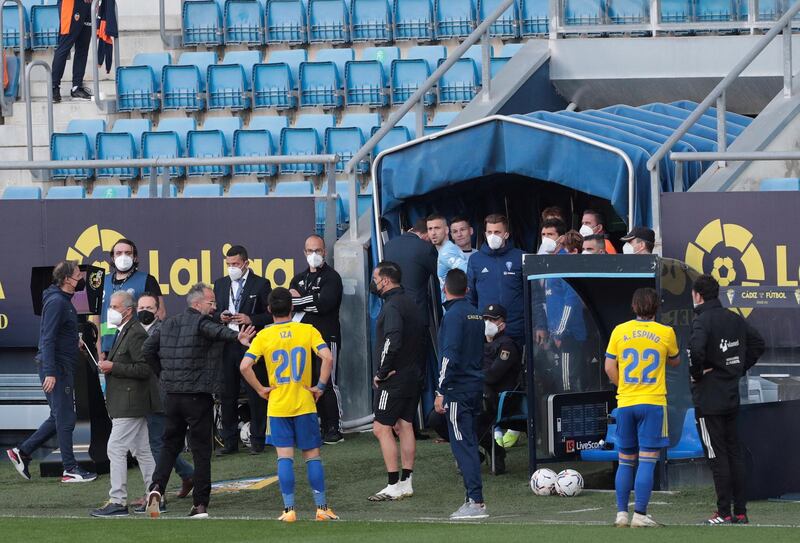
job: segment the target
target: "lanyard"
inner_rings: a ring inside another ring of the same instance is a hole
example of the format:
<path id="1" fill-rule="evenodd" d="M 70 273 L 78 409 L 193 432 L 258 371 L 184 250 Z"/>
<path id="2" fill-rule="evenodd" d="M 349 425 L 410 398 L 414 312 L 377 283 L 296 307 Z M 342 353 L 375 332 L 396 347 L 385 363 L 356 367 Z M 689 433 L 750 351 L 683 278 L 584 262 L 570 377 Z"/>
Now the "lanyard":
<path id="1" fill-rule="evenodd" d="M 230 294 L 230 298 L 232 302 L 235 312 L 239 313 L 239 309 L 242 297 L 243 291 L 244 283 L 241 279 L 236 281 L 239 285 L 239 289 L 235 297 L 233 291 L 233 281 L 231 281 Z"/>

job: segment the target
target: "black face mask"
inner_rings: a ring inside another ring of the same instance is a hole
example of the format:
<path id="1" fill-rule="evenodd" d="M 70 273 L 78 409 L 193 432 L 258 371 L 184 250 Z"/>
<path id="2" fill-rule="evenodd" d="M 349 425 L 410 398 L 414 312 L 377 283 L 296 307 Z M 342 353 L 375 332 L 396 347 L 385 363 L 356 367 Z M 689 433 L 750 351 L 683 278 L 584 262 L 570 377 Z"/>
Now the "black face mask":
<path id="1" fill-rule="evenodd" d="M 144 325 L 149 325 L 154 322 L 155 318 L 155 314 L 153 312 L 146 310 L 142 310 L 137 313 L 138 320 Z"/>
<path id="2" fill-rule="evenodd" d="M 381 297 L 381 293 L 378 288 L 377 283 L 374 281 L 370 281 L 369 289 L 370 293 L 376 296 Z"/>
<path id="3" fill-rule="evenodd" d="M 75 292 L 82 291 L 85 289 L 86 283 L 85 278 L 80 278 L 82 279 L 79 279 L 75 286 Z"/>

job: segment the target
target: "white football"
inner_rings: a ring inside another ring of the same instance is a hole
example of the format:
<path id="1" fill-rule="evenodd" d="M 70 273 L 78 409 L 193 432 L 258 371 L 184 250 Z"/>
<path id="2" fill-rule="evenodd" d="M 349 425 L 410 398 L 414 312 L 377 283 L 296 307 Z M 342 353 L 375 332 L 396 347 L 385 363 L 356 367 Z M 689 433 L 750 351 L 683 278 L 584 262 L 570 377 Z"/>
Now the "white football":
<path id="1" fill-rule="evenodd" d="M 250 422 L 245 422 L 240 429 L 240 438 L 245 447 L 250 447 Z"/>
<path id="2" fill-rule="evenodd" d="M 553 494 L 557 478 L 557 474 L 552 470 L 546 468 L 535 470 L 531 477 L 530 484 L 531 489 L 535 495 L 542 496 L 547 496 Z"/>
<path id="3" fill-rule="evenodd" d="M 580 473 L 571 469 L 565 469 L 558 474 L 555 484 L 555 491 L 558 495 L 568 497 L 576 496 L 581 493 L 584 486 L 584 482 Z"/>

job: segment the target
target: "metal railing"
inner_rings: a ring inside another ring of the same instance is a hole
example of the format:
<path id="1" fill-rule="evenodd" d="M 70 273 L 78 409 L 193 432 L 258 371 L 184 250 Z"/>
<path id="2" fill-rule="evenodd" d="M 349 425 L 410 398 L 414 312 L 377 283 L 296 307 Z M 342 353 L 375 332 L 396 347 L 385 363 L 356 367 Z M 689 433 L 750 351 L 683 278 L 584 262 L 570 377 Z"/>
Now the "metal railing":
<path id="1" fill-rule="evenodd" d="M 91 37 L 93 77 L 93 83 L 94 101 L 100 112 L 110 114 L 115 112 L 117 103 L 116 99 L 112 100 L 101 99 L 100 92 L 100 68 L 98 62 L 97 17 L 97 8 L 100 0 L 92 0 L 91 9 Z M 118 36 L 114 41 L 113 45 L 114 63 L 114 68 L 120 67 L 120 40 Z"/>
<path id="2" fill-rule="evenodd" d="M 490 101 L 491 85 L 489 28 L 509 7 L 513 6 L 516 0 L 504 0 L 486 19 L 482 21 L 472 33 L 454 50 L 410 97 L 401 105 L 399 109 L 392 113 L 379 129 L 354 155 L 345 166 L 345 173 L 351 173 L 358 163 L 365 159 L 380 141 L 400 120 L 407 113 L 414 107 L 418 107 L 416 122 L 417 138 L 423 137 L 424 96 L 437 84 L 439 80 L 464 54 L 467 50 L 479 40 L 482 40 L 482 84 L 483 100 Z"/>
<path id="3" fill-rule="evenodd" d="M 717 143 L 718 153 L 714 154 L 717 165 L 724 168 L 727 146 L 726 106 L 726 91 L 743 72 L 766 48 L 779 33 L 783 32 L 782 49 L 783 71 L 783 98 L 791 98 L 793 94 L 792 40 L 792 19 L 800 10 L 800 2 L 796 2 L 730 71 L 680 125 L 675 131 L 648 160 L 647 167 L 650 173 L 653 223 L 657 241 L 660 240 L 660 196 L 661 192 L 659 163 L 664 157 L 712 105 L 716 104 L 717 114 Z M 706 160 L 700 156 L 708 156 L 708 153 L 670 153 L 670 159 L 677 155 L 691 155 L 696 160 Z M 676 162 L 675 179 L 682 185 L 682 160 Z"/>
<path id="4" fill-rule="evenodd" d="M 18 9 L 19 39 L 18 47 L 20 64 L 18 77 L 20 78 L 20 90 L 24 97 L 27 85 L 22 81 L 26 63 L 25 50 L 25 43 L 28 36 L 25 30 L 25 9 L 21 0 L 2 0 L 0 3 L 0 53 L 0 62 L 3 62 L 2 57 L 5 53 L 3 30 L 3 13 L 5 4 L 9 3 L 16 4 Z M 7 103 L 4 90 L 0 84 L 0 115 L 4 116 L 11 115 L 13 108 L 15 97 L 11 97 Z"/>
<path id="5" fill-rule="evenodd" d="M 48 143 L 52 137 L 54 129 L 52 75 L 51 68 L 49 64 L 42 60 L 35 60 L 26 66 L 22 79 L 25 81 L 24 96 L 26 107 L 26 123 L 27 151 L 28 163 L 34 162 L 33 149 L 32 100 L 31 95 L 30 74 L 35 67 L 40 66 L 46 71 L 47 77 L 47 101 L 46 105 L 48 116 Z M 36 179 L 47 179 L 49 171 L 44 170 L 35 170 L 31 169 L 32 176 Z"/>
<path id="6" fill-rule="evenodd" d="M 167 31 L 166 26 L 165 0 L 159 0 L 159 27 L 162 44 L 168 49 L 179 49 L 182 45 L 182 34 L 179 32 Z"/>

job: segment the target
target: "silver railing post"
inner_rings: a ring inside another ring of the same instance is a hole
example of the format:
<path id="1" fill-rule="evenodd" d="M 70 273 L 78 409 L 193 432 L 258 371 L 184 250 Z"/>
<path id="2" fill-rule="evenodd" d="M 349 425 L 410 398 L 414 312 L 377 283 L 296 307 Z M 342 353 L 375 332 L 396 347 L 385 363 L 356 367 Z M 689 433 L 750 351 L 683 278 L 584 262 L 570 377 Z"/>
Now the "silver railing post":
<path id="1" fill-rule="evenodd" d="M 748 11 L 747 22 L 750 28 L 749 29 L 751 34 L 755 34 L 755 29 L 757 18 L 759 6 L 759 0 L 746 0 Z"/>
<path id="2" fill-rule="evenodd" d="M 158 178 L 157 168 L 150 168 L 149 177 L 149 198 L 157 198 Z"/>
<path id="3" fill-rule="evenodd" d="M 166 167 L 162 169 L 161 176 L 162 198 L 171 198 L 170 181 L 170 174 L 171 168 Z"/>
<path id="4" fill-rule="evenodd" d="M 685 188 L 683 173 L 684 166 L 682 161 L 676 161 L 674 170 L 675 180 L 673 190 L 675 192 L 684 192 Z"/>
<path id="5" fill-rule="evenodd" d="M 782 31 L 783 35 L 782 43 L 783 55 L 783 93 L 785 98 L 791 98 L 793 93 L 792 38 L 792 22 L 791 18 Z"/>
<path id="6" fill-rule="evenodd" d="M 95 104 L 100 112 L 109 114 L 115 112 L 116 108 L 116 101 L 101 99 L 100 94 L 100 69 L 98 61 L 97 24 L 97 9 L 99 0 L 92 0 L 91 7 L 91 41 L 92 55 L 93 91 Z M 116 50 L 114 59 L 118 62 L 119 58 L 119 54 Z M 117 39 L 113 46 L 118 49 Z"/>
<path id="7" fill-rule="evenodd" d="M 25 90 L 28 86 L 23 77 L 26 68 L 25 43 L 27 36 L 25 29 L 25 11 L 23 5 L 22 0 L 0 0 L 0 61 L 2 61 L 2 56 L 5 50 L 3 46 L 3 8 L 6 3 L 17 3 L 18 11 L 19 37 L 18 47 L 20 63 L 19 73 L 21 94 L 25 97 Z M 7 105 L 5 95 L 2 89 L 0 89 L 0 113 L 5 114 L 6 110 L 11 108 L 14 101 L 13 96 Z"/>
<path id="8" fill-rule="evenodd" d="M 655 168 L 650 171 L 651 199 L 651 217 L 652 227 L 655 233 L 656 245 L 660 246 L 661 242 L 660 223 L 660 198 L 661 192 L 660 171 L 659 173 L 660 166 L 658 163 Z"/>
<path id="9" fill-rule="evenodd" d="M 53 133 L 54 128 L 53 113 L 53 96 L 51 67 L 44 60 L 35 60 L 26 66 L 24 73 L 21 74 L 25 82 L 24 91 L 24 96 L 26 107 L 27 156 L 29 162 L 34 162 L 33 149 L 33 133 L 32 110 L 32 102 L 30 80 L 30 75 L 33 68 L 40 66 L 45 69 L 47 76 L 47 102 L 46 104 L 48 116 L 48 145 Z M 50 177 L 48 172 L 37 172 L 31 169 L 31 174 L 34 178 L 46 180 Z"/>
<path id="10" fill-rule="evenodd" d="M 717 114 L 717 151 L 723 153 L 727 151 L 727 137 L 726 114 L 726 95 L 727 91 L 723 91 L 717 98 L 716 104 Z M 719 167 L 725 167 L 727 162 L 721 161 L 717 163 Z"/>
<path id="11" fill-rule="evenodd" d="M 424 99 L 420 99 L 417 103 L 415 110 L 416 110 L 415 123 L 415 138 L 419 138 L 424 135 L 425 117 Z"/>
<path id="12" fill-rule="evenodd" d="M 337 215 L 336 211 L 338 200 L 336 192 L 335 181 L 335 163 L 327 163 L 325 167 L 327 181 L 327 188 L 325 196 L 325 202 L 326 216 L 324 228 L 324 237 L 325 245 L 327 249 L 326 254 L 327 263 L 332 266 L 334 265 L 334 247 L 337 237 Z"/>
<path id="13" fill-rule="evenodd" d="M 160 35 L 163 45 L 168 49 L 176 49 L 181 47 L 182 43 L 182 37 L 180 33 L 171 33 L 166 30 L 165 0 L 159 0 L 159 25 Z"/>
<path id="14" fill-rule="evenodd" d="M 491 98 L 491 48 L 489 32 L 488 29 L 483 35 L 481 44 L 482 48 L 482 75 L 482 102 L 489 102 Z"/>
<path id="15" fill-rule="evenodd" d="M 661 9 L 660 11 L 661 4 L 661 0 L 649 0 L 650 12 L 650 25 L 651 29 L 652 37 L 656 37 L 661 20 Z"/>
<path id="16" fill-rule="evenodd" d="M 353 176 L 348 186 L 349 198 L 349 209 L 348 211 L 350 219 L 349 229 L 350 231 L 350 238 L 353 242 L 358 239 L 358 222 L 359 218 L 358 213 L 358 189 L 357 189 L 359 182 L 357 177 Z"/>

